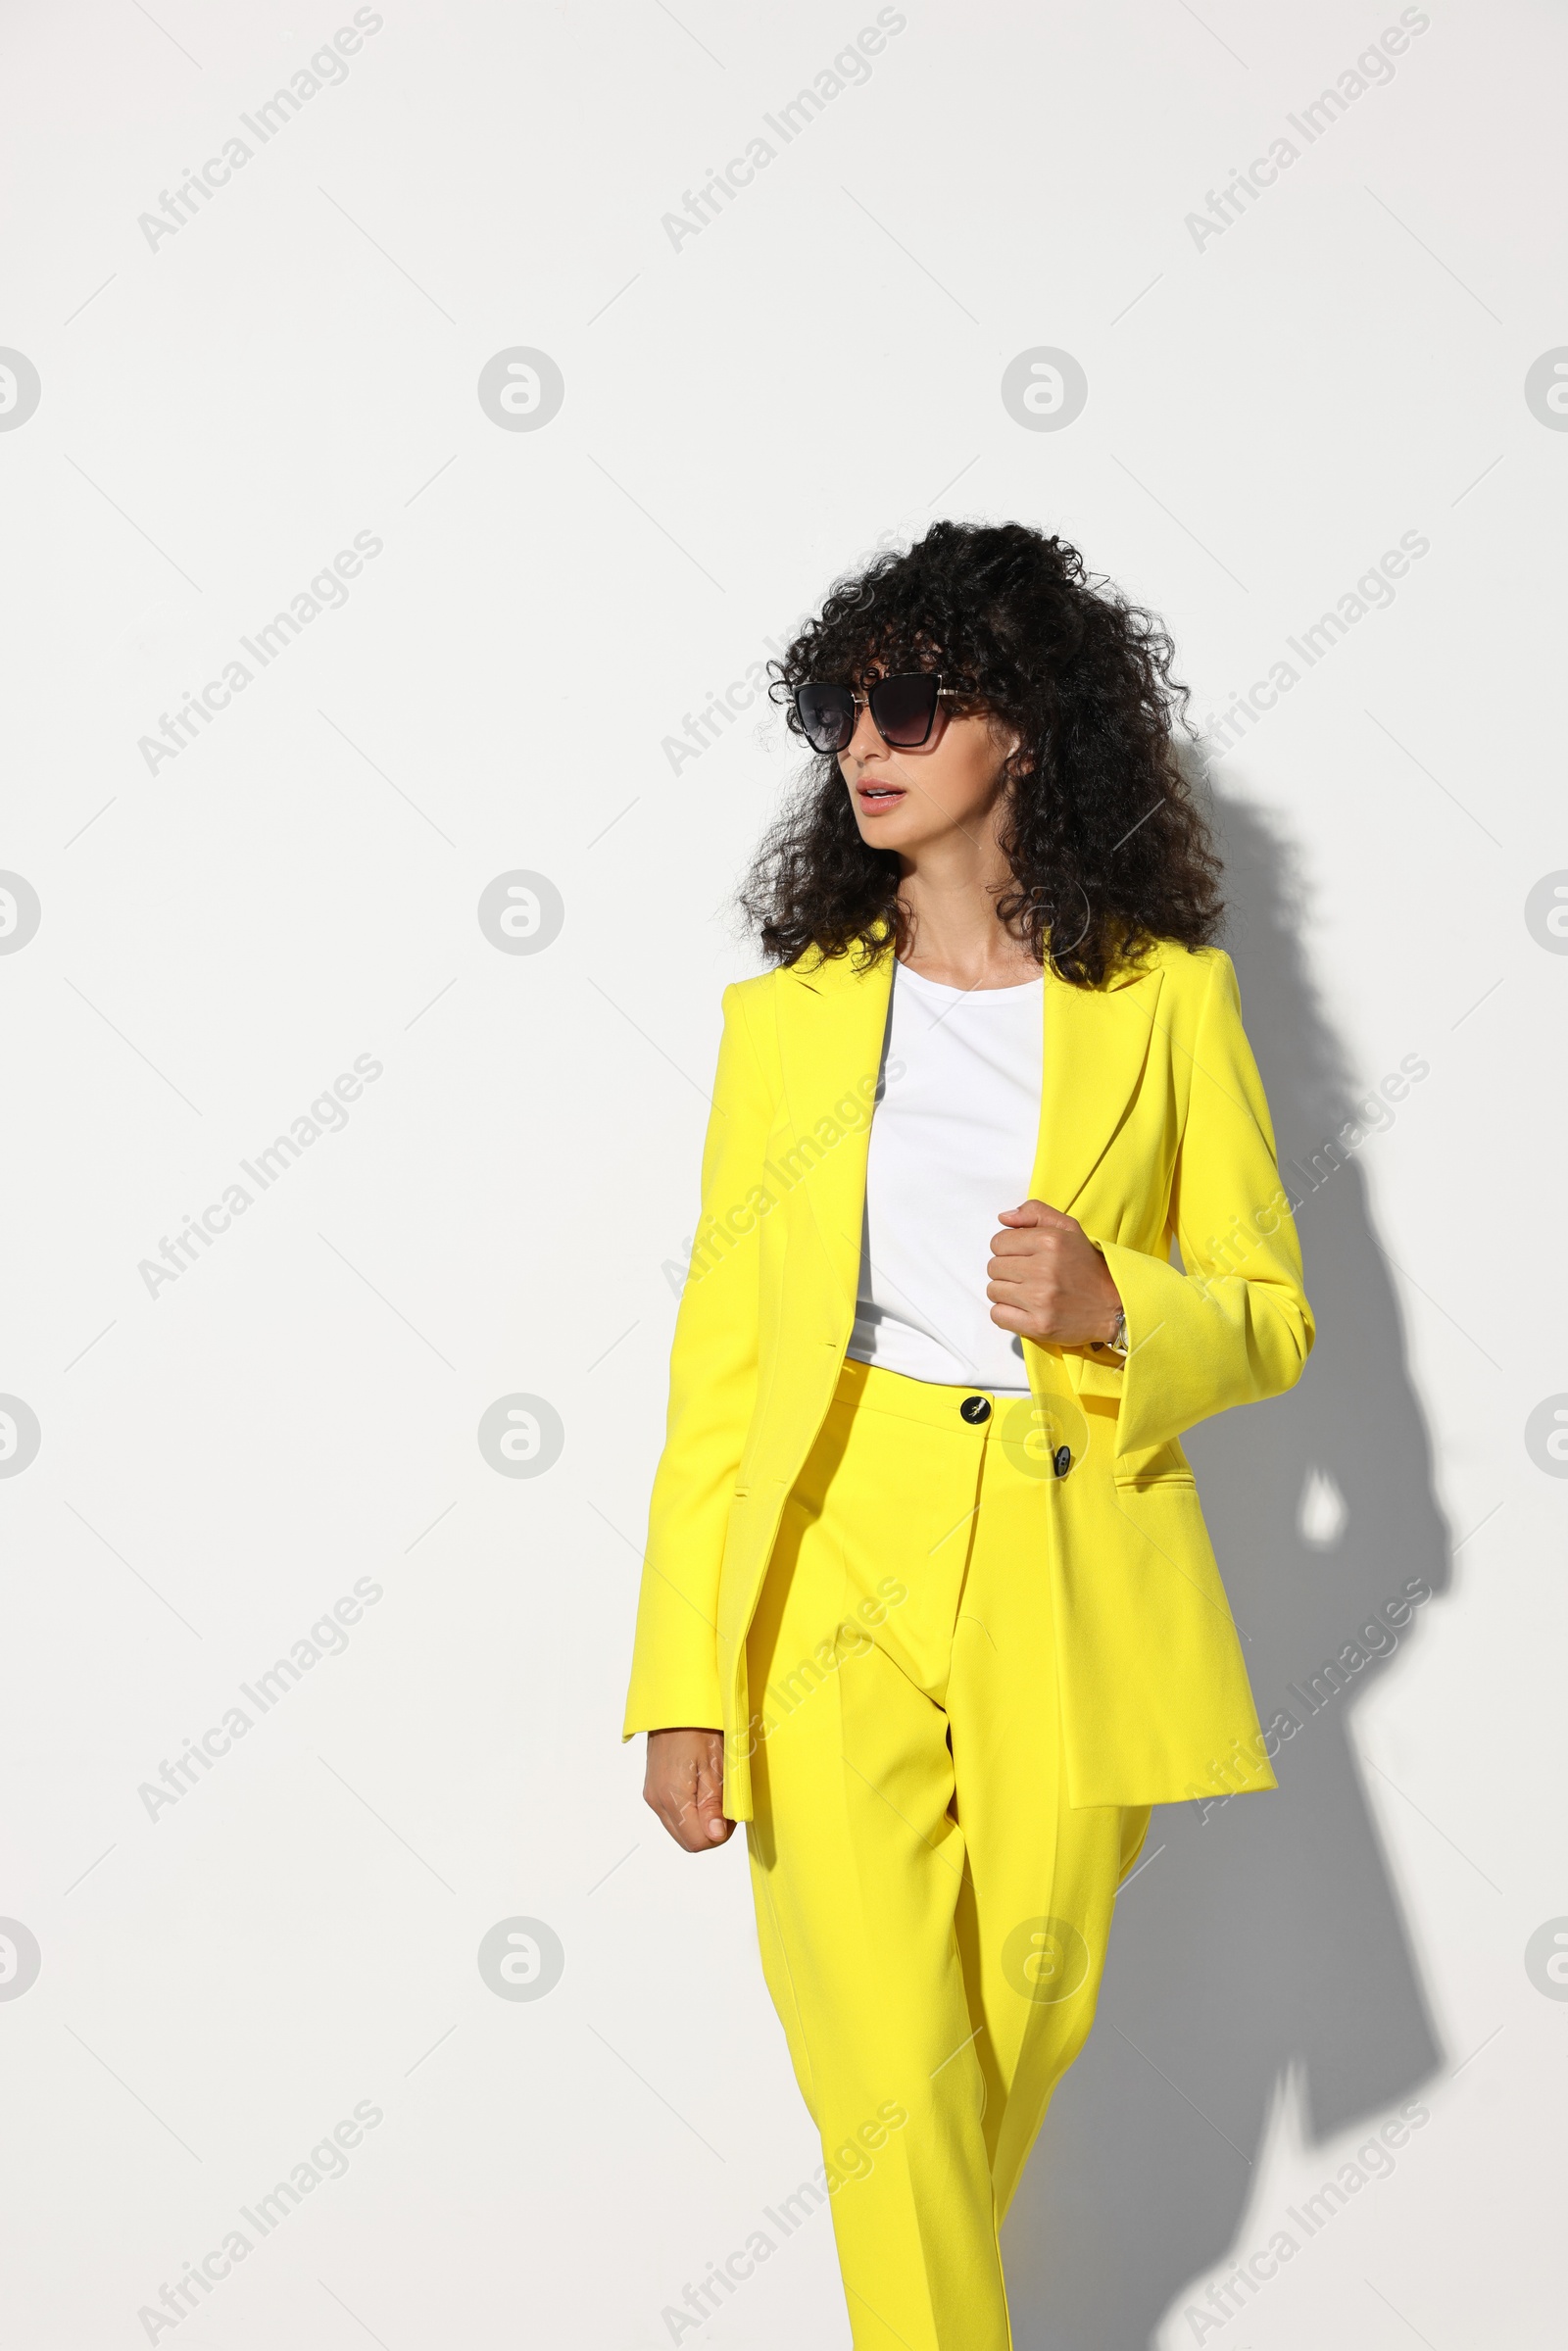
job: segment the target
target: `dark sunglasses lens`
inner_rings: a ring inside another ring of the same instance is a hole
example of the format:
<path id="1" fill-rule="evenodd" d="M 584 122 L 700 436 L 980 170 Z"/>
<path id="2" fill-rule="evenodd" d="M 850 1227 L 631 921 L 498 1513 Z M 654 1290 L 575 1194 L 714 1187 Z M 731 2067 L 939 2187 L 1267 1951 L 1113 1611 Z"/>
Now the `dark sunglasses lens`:
<path id="1" fill-rule="evenodd" d="M 939 680 L 935 674 L 921 673 L 883 679 L 869 689 L 868 698 L 872 718 L 885 742 L 892 748 L 915 748 L 926 742 L 932 729 L 938 702 Z"/>
<path id="2" fill-rule="evenodd" d="M 849 743 L 854 733 L 855 708 L 852 691 L 841 685 L 807 683 L 798 688 L 795 697 L 797 712 L 807 738 L 818 753 L 832 754 L 842 751 Z"/>

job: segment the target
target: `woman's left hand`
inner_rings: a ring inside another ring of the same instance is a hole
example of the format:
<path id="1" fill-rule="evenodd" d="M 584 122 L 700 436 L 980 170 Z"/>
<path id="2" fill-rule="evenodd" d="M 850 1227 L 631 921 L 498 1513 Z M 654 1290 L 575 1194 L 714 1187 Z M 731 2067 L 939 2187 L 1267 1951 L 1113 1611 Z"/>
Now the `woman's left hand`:
<path id="1" fill-rule="evenodd" d="M 1041 1344 L 1076 1347 L 1110 1340 L 1122 1303 L 1104 1258 L 1088 1239 L 1077 1220 L 1033 1198 L 1014 1209 L 1001 1212 L 1002 1229 L 993 1238 L 987 1289 L 993 1323 Z"/>

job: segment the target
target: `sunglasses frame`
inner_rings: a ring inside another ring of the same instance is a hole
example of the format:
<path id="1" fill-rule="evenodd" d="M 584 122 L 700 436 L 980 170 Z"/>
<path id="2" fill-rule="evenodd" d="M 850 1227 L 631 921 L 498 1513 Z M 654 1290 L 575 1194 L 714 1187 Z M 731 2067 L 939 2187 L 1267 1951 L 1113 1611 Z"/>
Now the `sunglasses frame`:
<path id="1" fill-rule="evenodd" d="M 852 687 L 839 686 L 837 681 L 807 680 L 795 689 L 792 699 L 808 741 L 820 757 L 841 757 L 853 739 L 855 728 L 853 709 L 866 707 L 879 735 L 888 749 L 901 751 L 920 749 L 929 741 L 935 725 L 938 705 L 942 699 L 963 699 L 958 689 L 946 689 L 941 682 L 941 673 L 917 671 L 877 679 L 863 695 Z M 923 678 L 934 676 L 938 679 L 931 713 L 924 732 L 916 743 L 893 744 L 883 731 L 871 702 L 881 686 L 900 684 L 916 677 Z M 809 687 L 832 685 L 851 696 L 852 703 L 851 734 L 837 751 L 820 752 L 812 741 L 800 710 L 800 695 Z"/>

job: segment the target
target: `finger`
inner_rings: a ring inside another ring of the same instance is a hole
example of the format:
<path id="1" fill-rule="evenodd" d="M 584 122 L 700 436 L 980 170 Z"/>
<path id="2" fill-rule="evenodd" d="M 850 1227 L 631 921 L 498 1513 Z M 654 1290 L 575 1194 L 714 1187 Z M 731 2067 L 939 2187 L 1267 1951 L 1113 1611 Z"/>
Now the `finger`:
<path id="1" fill-rule="evenodd" d="M 671 1830 L 686 1851 L 699 1852 L 722 1841 L 729 1832 L 722 1824 L 721 1797 L 721 1772 L 717 1777 L 695 1757 L 686 1765 L 673 1808 L 675 1825 Z M 710 1825 L 716 1807 L 721 1825 L 721 1835 L 714 1837 Z"/>
<path id="2" fill-rule="evenodd" d="M 702 1844 L 696 1817 L 697 1772 L 694 1760 L 686 1759 L 659 1776 L 649 1799 L 670 1837 L 686 1850 L 699 1850 Z"/>
<path id="3" fill-rule="evenodd" d="M 667 1834 L 678 1843 L 685 1843 L 681 1818 L 681 1799 L 679 1793 L 662 1781 L 648 1792 L 647 1800 Z"/>
<path id="4" fill-rule="evenodd" d="M 697 1837 L 697 1814 L 699 1788 L 698 1767 L 693 1758 L 684 1764 L 678 1785 L 672 1791 L 671 1805 L 680 1841 L 690 1849 L 694 1849 Z"/>
<path id="5" fill-rule="evenodd" d="M 692 1853 L 705 1849 L 705 1841 L 700 1835 L 697 1827 L 694 1808 L 689 1805 L 682 1805 L 669 1832 L 682 1849 Z"/>
<path id="6" fill-rule="evenodd" d="M 1023 1260 L 1040 1254 L 1048 1246 L 1048 1237 L 1038 1228 L 1004 1228 L 992 1236 L 991 1252 L 993 1258 L 1008 1257 L 1016 1264 Z"/>
<path id="7" fill-rule="evenodd" d="M 715 1845 L 727 1839 L 734 1825 L 723 1816 L 722 1764 L 710 1757 L 709 1762 L 699 1765 L 695 1821 L 699 1847 Z"/>
<path id="8" fill-rule="evenodd" d="M 678 1803 L 667 1800 L 653 1805 L 658 1817 L 666 1834 L 678 1844 L 685 1848 L 687 1840 L 682 1825 Z"/>
<path id="9" fill-rule="evenodd" d="M 686 1810 L 681 1836 L 682 1846 L 689 1852 L 698 1853 L 709 1849 L 711 1841 L 707 1835 L 695 1803 Z"/>
<path id="10" fill-rule="evenodd" d="M 1061 1260 L 1055 1241 L 1050 1235 L 1038 1234 L 1031 1241 L 1019 1236 L 1007 1247 L 999 1235 L 992 1256 L 987 1260 L 987 1271 L 992 1277 L 1015 1280 L 1056 1278 L 1061 1272 Z"/>

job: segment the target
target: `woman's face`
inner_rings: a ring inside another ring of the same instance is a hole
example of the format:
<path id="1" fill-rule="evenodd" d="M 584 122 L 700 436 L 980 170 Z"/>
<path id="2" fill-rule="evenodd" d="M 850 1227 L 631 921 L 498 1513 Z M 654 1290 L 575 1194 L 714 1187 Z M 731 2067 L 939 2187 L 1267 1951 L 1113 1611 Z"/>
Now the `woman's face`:
<path id="1" fill-rule="evenodd" d="M 941 701 L 928 742 L 916 750 L 892 751 L 877 731 L 866 705 L 858 707 L 856 730 L 848 747 L 837 757 L 863 841 L 876 848 L 908 854 L 931 846 L 948 836 L 966 836 L 977 843 L 992 834 L 992 816 L 1004 793 L 1004 767 L 1018 739 L 1015 734 L 998 730 L 985 715 L 948 715 L 950 705 Z"/>

